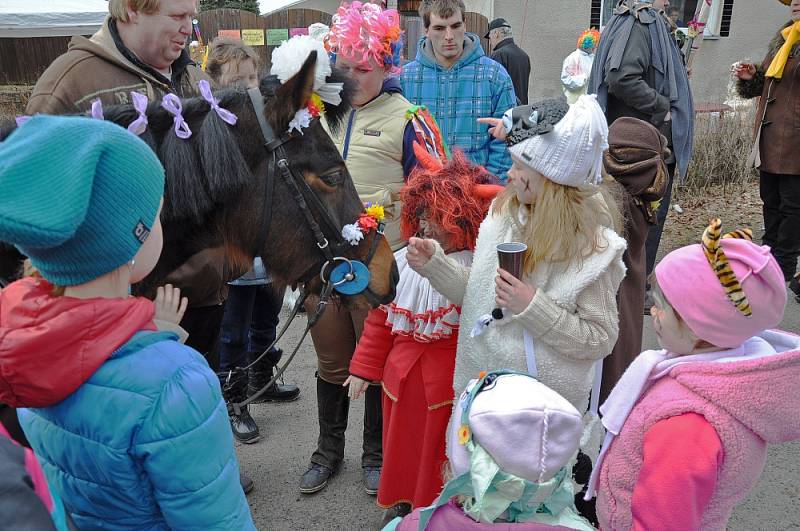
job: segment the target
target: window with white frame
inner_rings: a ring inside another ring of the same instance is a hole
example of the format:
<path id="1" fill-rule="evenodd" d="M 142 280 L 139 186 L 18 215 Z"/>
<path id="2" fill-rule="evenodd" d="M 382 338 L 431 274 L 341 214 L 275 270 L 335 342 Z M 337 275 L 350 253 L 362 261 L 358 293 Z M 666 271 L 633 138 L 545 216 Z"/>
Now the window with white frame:
<path id="1" fill-rule="evenodd" d="M 711 8 L 705 29 L 705 38 L 725 37 L 729 35 L 733 4 L 734 0 L 712 0 Z M 699 0 L 670 0 L 670 6 L 667 10 L 667 14 L 675 22 L 677 26 L 685 32 L 688 28 L 688 24 L 694 17 Z M 619 0 L 592 0 L 591 15 L 591 27 L 603 27 L 610 18 L 614 8 Z"/>

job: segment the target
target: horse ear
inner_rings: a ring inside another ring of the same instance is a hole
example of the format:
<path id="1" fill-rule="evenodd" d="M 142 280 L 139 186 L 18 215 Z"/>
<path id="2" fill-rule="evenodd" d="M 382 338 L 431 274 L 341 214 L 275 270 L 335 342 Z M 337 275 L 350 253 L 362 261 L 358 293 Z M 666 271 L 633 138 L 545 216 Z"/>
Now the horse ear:
<path id="1" fill-rule="evenodd" d="M 298 72 L 284 83 L 280 87 L 276 92 L 276 108 L 286 110 L 286 122 L 288 123 L 297 111 L 306 106 L 311 97 L 315 80 L 317 52 L 312 50 L 309 55 Z"/>

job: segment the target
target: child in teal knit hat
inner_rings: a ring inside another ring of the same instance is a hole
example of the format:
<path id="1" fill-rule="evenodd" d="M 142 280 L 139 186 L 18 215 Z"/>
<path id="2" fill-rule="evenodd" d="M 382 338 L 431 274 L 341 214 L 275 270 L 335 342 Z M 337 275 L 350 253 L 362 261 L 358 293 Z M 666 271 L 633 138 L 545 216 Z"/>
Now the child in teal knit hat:
<path id="1" fill-rule="evenodd" d="M 217 378 L 197 352 L 179 343 L 178 324 L 187 304 L 176 289 L 160 287 L 157 302 L 129 296 L 130 284 L 145 278 L 156 266 L 164 241 L 159 218 L 164 188 L 164 170 L 154 153 L 142 140 L 114 123 L 75 117 L 35 116 L 9 135 L 0 146 L 0 240 L 11 243 L 29 258 L 34 274 L 9 285 L 0 294 L 0 402 L 15 406 L 22 426 L 47 475 L 78 528 L 158 528 L 255 529 L 239 480 L 238 465 Z"/>

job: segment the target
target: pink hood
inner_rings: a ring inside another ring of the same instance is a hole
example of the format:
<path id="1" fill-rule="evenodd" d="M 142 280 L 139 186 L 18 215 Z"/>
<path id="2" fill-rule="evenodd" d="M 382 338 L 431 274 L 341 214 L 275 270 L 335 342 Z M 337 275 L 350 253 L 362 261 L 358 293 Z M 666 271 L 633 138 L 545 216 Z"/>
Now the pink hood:
<path id="1" fill-rule="evenodd" d="M 670 372 L 671 377 L 692 392 L 715 403 L 765 441 L 774 444 L 800 439 L 800 395 L 797 391 L 797 386 L 800 381 L 800 336 L 780 331 L 766 331 L 758 336 L 770 343 L 777 354 L 732 361 L 697 362 L 675 365 Z"/>

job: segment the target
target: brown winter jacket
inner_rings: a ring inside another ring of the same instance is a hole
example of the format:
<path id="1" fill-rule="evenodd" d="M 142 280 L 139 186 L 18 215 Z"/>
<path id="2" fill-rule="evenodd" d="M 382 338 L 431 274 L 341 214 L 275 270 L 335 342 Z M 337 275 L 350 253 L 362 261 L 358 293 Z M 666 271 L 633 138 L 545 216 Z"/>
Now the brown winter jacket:
<path id="1" fill-rule="evenodd" d="M 110 27 L 111 19 L 107 17 L 100 30 L 88 39 L 81 36 L 73 37 L 66 53 L 58 57 L 44 72 L 35 86 L 26 110 L 27 113 L 66 114 L 81 113 L 89 110 L 93 101 L 98 98 L 106 105 L 129 103 L 130 92 L 135 91 L 146 94 L 151 101 L 171 92 L 183 97 L 190 97 L 198 95 L 197 83 L 203 79 L 211 82 L 210 78 L 188 58 L 186 51 L 173 65 L 172 81 L 141 64 L 137 65 L 125 55 L 115 42 L 114 33 Z M 192 256 L 186 263 L 169 275 L 166 281 L 180 287 L 183 295 L 188 296 L 190 307 L 201 307 L 221 304 L 226 298 L 227 286 L 223 278 L 224 254 L 209 249 Z"/>
<path id="2" fill-rule="evenodd" d="M 131 91 L 141 92 L 151 99 L 160 97 L 169 92 L 174 92 L 183 97 L 198 95 L 197 84 L 200 79 L 212 80 L 190 60 L 187 64 L 188 54 L 176 60 L 182 65 L 175 84 L 161 75 L 137 65 L 124 56 L 115 43 L 109 25 L 111 18 L 107 17 L 100 30 L 88 39 L 81 36 L 72 37 L 67 52 L 57 58 L 45 71 L 36 83 L 26 110 L 28 114 L 42 113 L 61 114 L 84 112 L 90 109 L 92 101 L 98 98 L 106 105 L 128 103 Z"/>
<path id="3" fill-rule="evenodd" d="M 800 46 L 794 47 L 787 62 L 781 79 L 766 78 L 765 74 L 773 58 L 785 41 L 779 31 L 770 43 L 767 55 L 761 65 L 757 66 L 757 72 L 754 78 L 748 81 L 738 80 L 737 87 L 739 94 L 746 99 L 760 96 L 756 114 L 754 154 L 757 167 L 763 171 L 776 174 L 800 175 L 800 159 L 797 155 L 797 139 L 800 132 Z M 788 22 L 782 29 L 792 24 Z"/>

